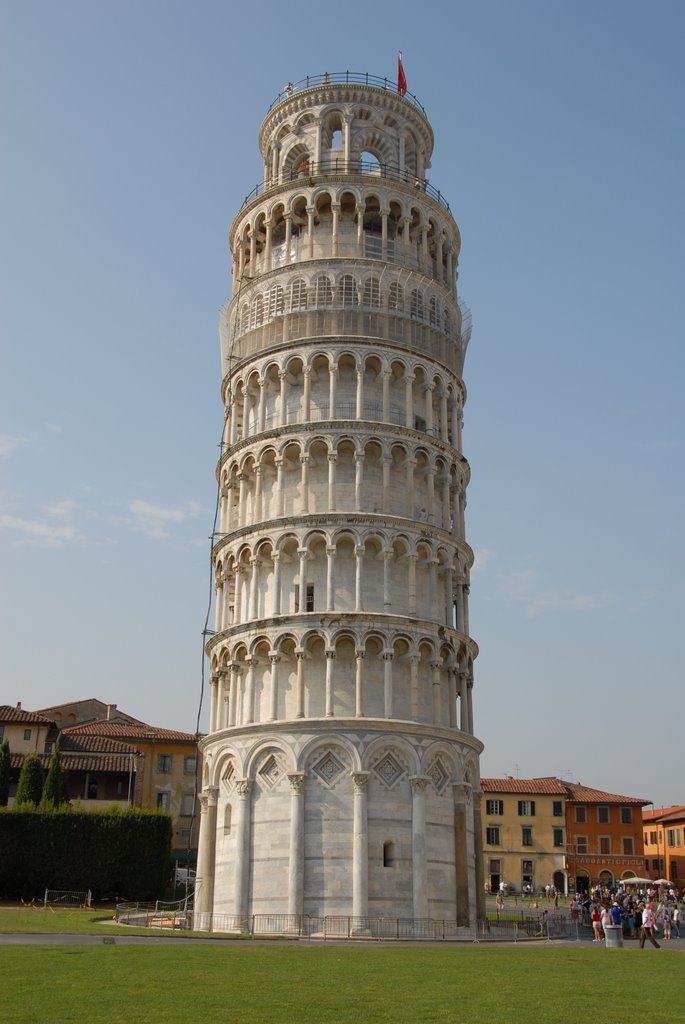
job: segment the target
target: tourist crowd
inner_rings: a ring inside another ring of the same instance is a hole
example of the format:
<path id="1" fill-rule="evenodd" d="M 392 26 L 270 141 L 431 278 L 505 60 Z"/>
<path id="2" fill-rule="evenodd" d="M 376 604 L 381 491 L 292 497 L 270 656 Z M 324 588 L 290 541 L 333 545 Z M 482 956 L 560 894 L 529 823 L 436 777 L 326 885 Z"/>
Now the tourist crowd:
<path id="1" fill-rule="evenodd" d="M 680 937 L 680 923 L 683 906 L 681 899 L 685 894 L 674 888 L 668 890 L 644 889 L 630 891 L 620 887 L 614 894 L 598 888 L 589 894 L 580 893 L 571 900 L 569 906 L 572 919 L 593 926 L 593 941 L 601 942 L 610 927 L 620 927 L 624 937 L 639 939 L 641 948 L 648 941 L 657 948 L 661 948 L 656 940 L 658 934 L 665 941 Z"/>

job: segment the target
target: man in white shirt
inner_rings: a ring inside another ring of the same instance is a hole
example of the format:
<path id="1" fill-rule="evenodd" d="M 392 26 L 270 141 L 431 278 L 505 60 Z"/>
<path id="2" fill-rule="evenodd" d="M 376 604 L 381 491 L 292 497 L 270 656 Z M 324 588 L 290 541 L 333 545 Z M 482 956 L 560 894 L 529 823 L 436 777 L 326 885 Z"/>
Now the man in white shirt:
<path id="1" fill-rule="evenodd" d="M 649 940 L 655 948 L 661 948 L 659 944 L 655 940 L 653 932 L 656 922 L 653 906 L 650 902 L 642 911 L 642 925 L 640 933 L 640 948 L 644 948 L 645 939 L 649 937 Z"/>

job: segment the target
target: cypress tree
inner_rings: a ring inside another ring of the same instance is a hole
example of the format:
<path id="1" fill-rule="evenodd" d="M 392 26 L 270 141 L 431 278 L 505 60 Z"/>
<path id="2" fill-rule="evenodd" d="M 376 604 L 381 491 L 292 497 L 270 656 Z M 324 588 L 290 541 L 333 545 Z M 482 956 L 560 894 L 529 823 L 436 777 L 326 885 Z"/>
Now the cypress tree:
<path id="1" fill-rule="evenodd" d="M 0 806 L 7 806 L 9 795 L 10 769 L 11 761 L 9 742 L 5 740 L 0 746 Z"/>
<path id="2" fill-rule="evenodd" d="M 40 801 L 44 782 L 44 774 L 40 759 L 35 752 L 30 752 L 25 755 L 18 783 L 14 806 L 16 809 L 37 806 Z"/>
<path id="3" fill-rule="evenodd" d="M 48 772 L 43 789 L 40 804 L 41 809 L 51 807 L 57 807 L 66 802 L 65 785 L 60 760 L 59 748 L 55 746 L 52 755 Z"/>

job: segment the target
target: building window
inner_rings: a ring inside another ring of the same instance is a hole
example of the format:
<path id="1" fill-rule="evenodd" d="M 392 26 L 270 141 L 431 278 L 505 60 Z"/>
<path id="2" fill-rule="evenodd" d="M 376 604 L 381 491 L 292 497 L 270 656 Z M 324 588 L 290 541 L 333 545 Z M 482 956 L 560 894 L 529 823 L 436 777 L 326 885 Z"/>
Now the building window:
<path id="1" fill-rule="evenodd" d="M 667 844 L 670 848 L 675 846 L 675 829 L 668 829 L 666 833 L 667 837 Z"/>
<path id="2" fill-rule="evenodd" d="M 518 800 L 518 815 L 528 817 L 535 816 L 535 801 L 529 800 Z"/>
<path id="3" fill-rule="evenodd" d="M 522 827 L 522 845 L 527 846 L 533 846 L 532 827 Z"/>
<path id="4" fill-rule="evenodd" d="M 564 829 L 558 828 L 553 829 L 553 842 L 555 847 L 560 847 L 564 845 L 563 830 Z"/>
<path id="5" fill-rule="evenodd" d="M 0 723 L 0 742 L 2 742 L 4 738 L 4 725 Z"/>
<path id="6" fill-rule="evenodd" d="M 652 870 L 659 870 L 659 865 L 660 863 L 658 858 L 654 858 L 652 861 Z"/>
<path id="7" fill-rule="evenodd" d="M 598 823 L 603 824 L 608 824 L 610 821 L 610 810 L 608 806 L 602 806 L 597 806 L 597 819 Z"/>
<path id="8" fill-rule="evenodd" d="M 643 836 L 644 846 L 648 845 L 649 839 L 649 834 L 648 832 L 644 832 Z"/>
<path id="9" fill-rule="evenodd" d="M 305 609 L 306 612 L 314 612 L 314 584 L 306 584 Z M 294 609 L 295 613 L 299 613 L 300 607 L 299 586 L 296 590 L 294 598 Z"/>
<path id="10" fill-rule="evenodd" d="M 497 799 L 488 799 L 486 802 L 486 815 L 501 815 L 504 813 L 503 804 L 503 800 Z"/>
<path id="11" fill-rule="evenodd" d="M 632 836 L 622 836 L 622 851 L 623 855 L 629 856 L 634 854 L 634 844 Z"/>
<path id="12" fill-rule="evenodd" d="M 157 808 L 165 811 L 169 811 L 170 807 L 170 793 L 166 792 L 161 792 L 157 794 L 157 799 L 156 804 Z"/>
<path id="13" fill-rule="evenodd" d="M 395 862 L 394 843 L 390 841 L 388 841 L 383 844 L 383 867 L 390 867 L 394 866 Z"/>
<path id="14" fill-rule="evenodd" d="M 31 729 L 30 728 L 24 730 L 24 740 L 26 741 L 30 741 L 31 737 Z"/>
<path id="15" fill-rule="evenodd" d="M 98 799 L 98 780 L 89 776 L 87 785 L 86 798 L 94 800 Z"/>
<path id="16" fill-rule="evenodd" d="M 500 830 L 499 826 L 489 826 L 486 830 L 486 843 L 489 845 L 500 845 Z"/>
<path id="17" fill-rule="evenodd" d="M 46 741 L 45 744 L 44 753 L 49 756 L 52 752 L 53 748 L 53 741 Z"/>
<path id="18" fill-rule="evenodd" d="M 575 839 L 575 852 L 579 855 L 588 853 L 588 835 L 578 835 Z"/>
<path id="19" fill-rule="evenodd" d="M 194 792 L 191 791 L 183 793 L 181 803 L 181 808 L 180 812 L 181 816 L 192 816 L 194 809 L 194 803 L 195 797 Z"/>
<path id="20" fill-rule="evenodd" d="M 657 841 L 657 835 L 656 831 L 651 831 L 650 834 L 650 839 L 649 841 L 651 845 L 655 845 Z"/>
<path id="21" fill-rule="evenodd" d="M 196 771 L 197 763 L 197 759 L 195 755 L 185 755 L 184 758 L 184 774 L 190 774 L 195 775 Z"/>
<path id="22" fill-rule="evenodd" d="M 620 807 L 620 820 L 621 824 L 632 824 L 633 818 L 632 807 L 628 806 Z"/>
<path id="23" fill-rule="evenodd" d="M 598 850 L 599 854 L 604 855 L 611 855 L 611 838 L 608 836 L 599 836 L 598 839 Z"/>
<path id="24" fill-rule="evenodd" d="M 582 805 L 575 806 L 575 821 L 578 823 L 585 823 L 587 819 L 586 812 L 586 807 Z"/>
<path id="25" fill-rule="evenodd" d="M 170 773 L 172 769 L 172 755 L 168 754 L 159 754 L 157 761 L 157 769 L 158 773 L 165 774 Z"/>
<path id="26" fill-rule="evenodd" d="M 522 888 L 524 892 L 532 892 L 534 886 L 533 867 L 533 860 L 522 860 Z"/>
<path id="27" fill-rule="evenodd" d="M 681 847 L 681 829 L 677 827 L 676 832 L 676 845 L 677 847 Z"/>
<path id="28" fill-rule="evenodd" d="M 559 817 L 563 817 L 563 802 L 560 800 L 554 800 L 553 803 L 553 816 Z"/>
<path id="29" fill-rule="evenodd" d="M 489 859 L 489 874 L 501 874 L 501 859 Z"/>

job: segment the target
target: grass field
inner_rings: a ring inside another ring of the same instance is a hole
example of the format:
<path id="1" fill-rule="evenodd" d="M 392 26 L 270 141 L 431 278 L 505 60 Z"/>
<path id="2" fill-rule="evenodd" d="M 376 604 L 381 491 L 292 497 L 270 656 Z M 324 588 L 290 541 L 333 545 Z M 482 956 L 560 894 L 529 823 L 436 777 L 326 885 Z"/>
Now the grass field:
<path id="1" fill-rule="evenodd" d="M 339 947 L 278 946 L 231 942 L 217 947 L 202 944 L 141 946 L 107 944 L 92 946 L 0 946 L 1 1021 L 16 1024 L 79 1022 L 116 1024 L 136 1020 L 169 1024 L 292 1024 L 303 1020 L 317 1024 L 502 1024 L 576 1024 L 591 1015 L 603 1024 L 623 1024 L 635 1016 L 637 1005 L 649 994 L 649 1024 L 669 1024 L 682 1018 L 680 991 L 685 974 L 685 954 L 679 950 L 616 950 L 548 945 L 495 948 L 488 946 L 413 947 L 395 946 Z"/>

